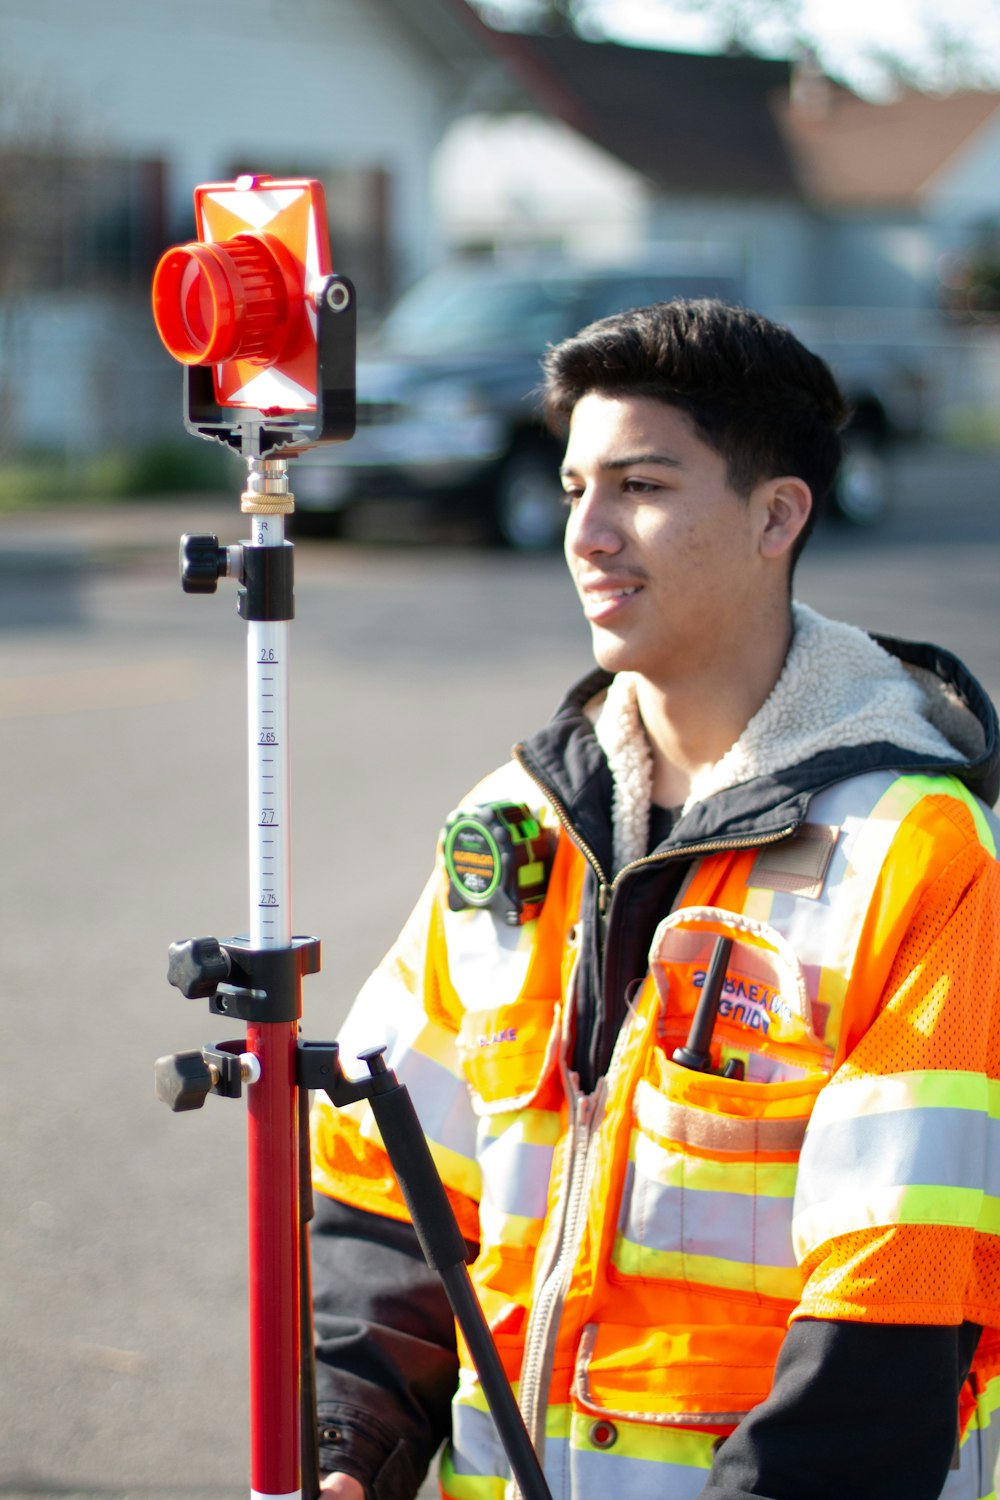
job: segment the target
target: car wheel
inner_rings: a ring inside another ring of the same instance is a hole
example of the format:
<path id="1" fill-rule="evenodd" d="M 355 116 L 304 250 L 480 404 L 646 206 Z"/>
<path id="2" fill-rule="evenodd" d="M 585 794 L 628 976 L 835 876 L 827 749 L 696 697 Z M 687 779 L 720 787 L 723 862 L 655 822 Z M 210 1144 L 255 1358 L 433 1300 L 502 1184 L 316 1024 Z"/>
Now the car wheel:
<path id="1" fill-rule="evenodd" d="M 891 466 L 884 443 L 864 435 L 848 440 L 832 497 L 832 509 L 837 518 L 857 527 L 871 527 L 883 521 L 890 510 L 892 497 Z"/>
<path id="2" fill-rule="evenodd" d="M 566 513 L 557 471 L 558 461 L 557 451 L 541 442 L 520 442 L 513 449 L 501 468 L 496 485 L 493 519 L 497 540 L 516 551 L 535 552 L 550 550 L 560 544 L 565 525 Z"/>

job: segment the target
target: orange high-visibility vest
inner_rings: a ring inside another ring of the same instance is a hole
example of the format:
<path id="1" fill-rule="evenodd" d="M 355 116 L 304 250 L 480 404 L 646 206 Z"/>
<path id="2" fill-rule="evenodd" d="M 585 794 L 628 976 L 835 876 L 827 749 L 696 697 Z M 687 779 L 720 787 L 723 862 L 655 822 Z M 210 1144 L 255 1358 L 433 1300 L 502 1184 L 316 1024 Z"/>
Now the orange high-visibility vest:
<path id="1" fill-rule="evenodd" d="M 605 1079 L 585 1098 L 566 1065 L 584 860 L 568 836 L 560 836 L 546 901 L 537 920 L 511 929 L 480 909 L 449 910 L 445 872 L 439 867 L 398 942 L 364 989 L 340 1038 L 343 1056 L 380 1041 L 412 1096 L 465 1234 L 481 1246 L 471 1274 L 554 1494 L 597 1500 L 621 1487 L 630 1499 L 690 1500 L 704 1484 L 716 1444 L 767 1394 L 786 1325 L 797 1316 L 895 1323 L 983 1323 L 985 1330 L 963 1400 L 961 1461 L 943 1494 L 954 1500 L 992 1496 L 1000 1389 L 1000 876 L 997 823 L 956 779 L 874 772 L 819 792 L 798 835 L 766 848 L 725 848 L 697 860 L 675 911 L 664 914 Z M 314 1110 L 314 1183 L 320 1191 L 381 1214 L 407 1216 L 366 1105 L 336 1111 L 323 1099 Z M 462 1369 L 440 1486 L 450 1500 L 502 1500 L 510 1470 L 460 1339 Z M 717 935 L 734 940 L 712 1046 L 715 1069 L 735 1058 L 744 1077 L 692 1072 L 671 1060 L 686 1036 Z M 529 802 L 540 821 L 559 825 L 522 770 L 510 765 L 478 787 L 473 800 Z"/>

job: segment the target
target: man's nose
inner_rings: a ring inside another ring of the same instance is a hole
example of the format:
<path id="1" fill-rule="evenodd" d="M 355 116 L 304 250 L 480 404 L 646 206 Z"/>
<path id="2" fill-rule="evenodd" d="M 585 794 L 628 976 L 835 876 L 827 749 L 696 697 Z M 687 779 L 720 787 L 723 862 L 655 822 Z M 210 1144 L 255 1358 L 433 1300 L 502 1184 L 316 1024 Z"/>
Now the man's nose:
<path id="1" fill-rule="evenodd" d="M 617 552 L 621 548 L 622 539 L 611 508 L 601 485 L 588 485 L 572 505 L 566 531 L 566 554 L 583 558 L 600 553 L 605 554 Z"/>

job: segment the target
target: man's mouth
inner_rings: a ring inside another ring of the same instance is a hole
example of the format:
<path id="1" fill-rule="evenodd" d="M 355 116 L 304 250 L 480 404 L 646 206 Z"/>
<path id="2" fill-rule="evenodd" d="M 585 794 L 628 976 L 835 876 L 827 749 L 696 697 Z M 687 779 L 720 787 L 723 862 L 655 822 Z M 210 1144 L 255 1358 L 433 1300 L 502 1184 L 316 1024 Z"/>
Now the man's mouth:
<path id="1" fill-rule="evenodd" d="M 642 585 L 638 583 L 630 584 L 595 583 L 588 584 L 581 582 L 578 587 L 586 618 L 592 621 L 613 615 L 630 599 L 641 591 Z"/>

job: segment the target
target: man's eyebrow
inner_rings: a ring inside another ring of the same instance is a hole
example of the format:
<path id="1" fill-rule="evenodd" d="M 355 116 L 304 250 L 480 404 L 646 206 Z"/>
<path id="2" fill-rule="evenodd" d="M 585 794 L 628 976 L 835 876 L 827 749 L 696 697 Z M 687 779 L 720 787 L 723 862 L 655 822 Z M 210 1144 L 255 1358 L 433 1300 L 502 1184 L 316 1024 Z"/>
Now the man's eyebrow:
<path id="1" fill-rule="evenodd" d="M 682 461 L 674 456 L 650 452 L 634 454 L 600 460 L 600 468 L 615 471 L 648 464 L 676 468 L 682 467 Z M 560 474 L 567 476 L 576 472 L 573 465 L 564 463 L 560 468 Z"/>

